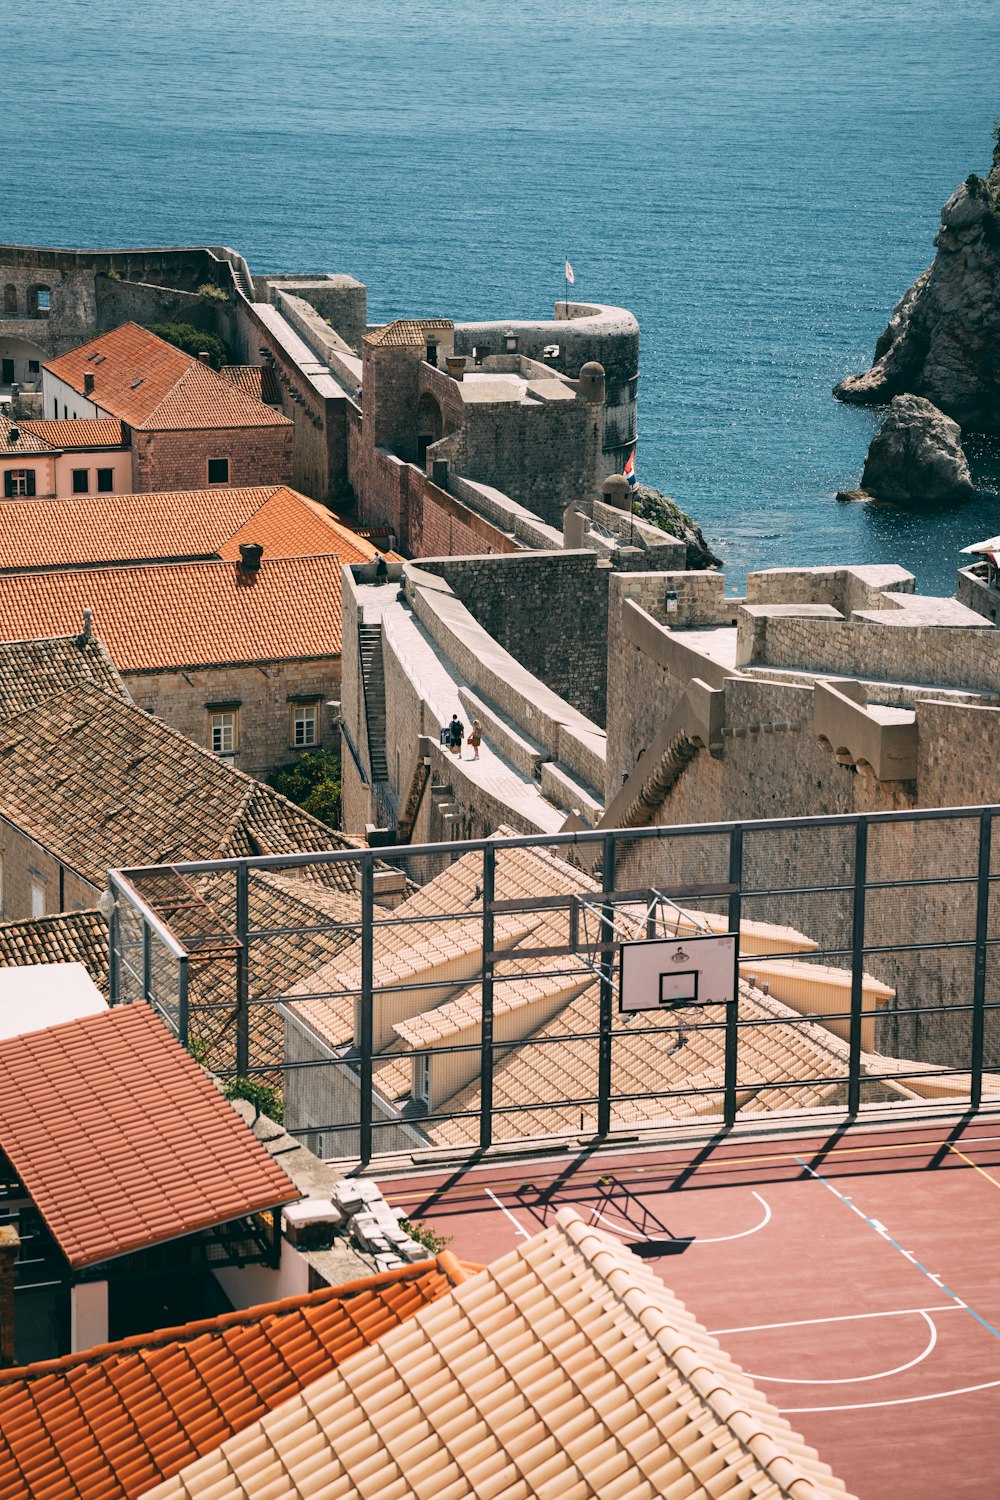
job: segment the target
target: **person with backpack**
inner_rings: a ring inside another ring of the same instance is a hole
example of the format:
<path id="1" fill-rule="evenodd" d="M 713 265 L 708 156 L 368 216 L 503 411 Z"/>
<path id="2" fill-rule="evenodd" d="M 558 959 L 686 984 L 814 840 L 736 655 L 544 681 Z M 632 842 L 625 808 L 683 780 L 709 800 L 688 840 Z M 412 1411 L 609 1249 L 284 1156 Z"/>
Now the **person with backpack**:
<path id="1" fill-rule="evenodd" d="M 450 752 L 454 755 L 460 756 L 464 732 L 464 726 L 456 714 L 453 714 L 448 730 L 448 741 Z"/>

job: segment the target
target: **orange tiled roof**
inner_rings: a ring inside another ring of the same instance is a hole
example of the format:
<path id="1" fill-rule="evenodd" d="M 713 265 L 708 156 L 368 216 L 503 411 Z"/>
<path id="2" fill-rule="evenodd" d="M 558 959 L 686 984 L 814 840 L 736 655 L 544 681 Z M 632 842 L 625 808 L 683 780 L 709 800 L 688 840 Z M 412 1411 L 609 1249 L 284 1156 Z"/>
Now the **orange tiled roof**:
<path id="1" fill-rule="evenodd" d="M 131 1500 L 157 1481 L 167 1478 L 402 1323 L 465 1279 L 467 1271 L 447 1252 L 438 1258 L 333 1288 L 98 1347 L 41 1364 L 0 1373 L 0 1494 L 11 1500 Z"/>
<path id="2" fill-rule="evenodd" d="M 439 332 L 452 331 L 454 327 L 453 319 L 430 319 L 416 320 L 396 319 L 379 329 L 364 336 L 364 342 L 374 346 L 421 347 L 425 345 L 427 332 Z"/>
<path id="3" fill-rule="evenodd" d="M 10 500 L 0 505 L 0 572 L 90 565 L 223 557 L 239 560 L 239 541 L 260 541 L 268 558 L 335 553 L 344 564 L 371 561 L 377 549 L 338 521 L 326 508 L 283 485 L 268 486 L 116 495 L 89 495 L 56 500 Z"/>
<path id="4" fill-rule="evenodd" d="M 252 1424 L 147 1493 L 147 1500 L 345 1500 L 356 1497 L 524 1500 L 543 1496 L 579 1500 L 675 1500 L 709 1496 L 734 1500 L 849 1500 L 843 1483 L 651 1270 L 611 1236 L 589 1227 L 575 1210 L 562 1208 L 553 1224 Z"/>
<path id="5" fill-rule="evenodd" d="M 281 413 L 252 397 L 196 358 L 172 346 L 135 323 L 126 323 L 46 363 L 43 368 L 84 396 L 84 375 L 94 375 L 94 388 L 86 399 L 135 428 L 153 430 L 180 430 L 291 425 Z"/>
<path id="6" fill-rule="evenodd" d="M 54 448 L 63 450 L 117 447 L 127 446 L 124 438 L 121 421 L 115 418 L 56 420 L 30 419 L 20 422 L 21 428 L 35 435 Z"/>
<path id="7" fill-rule="evenodd" d="M 270 405 L 281 405 L 281 391 L 273 367 L 269 365 L 227 365 L 220 368 L 219 375 L 235 385 L 247 394 Z"/>
<path id="8" fill-rule="evenodd" d="M 149 671 L 201 666 L 334 657 L 341 652 L 341 559 L 333 555 L 263 560 L 258 572 L 248 575 L 231 561 L 207 561 L 0 575 L 0 639 L 19 639 L 32 634 L 55 636 L 81 630 L 84 608 L 92 608 L 94 628 L 120 672 Z"/>
<path id="9" fill-rule="evenodd" d="M 0 412 L 0 452 L 6 457 L 17 457 L 24 453 L 51 454 L 52 450 L 51 445 L 41 436 L 32 432 L 22 422 L 15 422 L 4 414 Z M 10 437 L 11 427 L 17 427 L 19 434 L 17 441 L 12 441 Z"/>
<path id="10" fill-rule="evenodd" d="M 139 1002 L 0 1043 L 0 1146 L 72 1267 L 84 1267 L 293 1200 L 299 1192 L 259 1143 L 201 1068 L 170 1035 L 152 1010 Z"/>

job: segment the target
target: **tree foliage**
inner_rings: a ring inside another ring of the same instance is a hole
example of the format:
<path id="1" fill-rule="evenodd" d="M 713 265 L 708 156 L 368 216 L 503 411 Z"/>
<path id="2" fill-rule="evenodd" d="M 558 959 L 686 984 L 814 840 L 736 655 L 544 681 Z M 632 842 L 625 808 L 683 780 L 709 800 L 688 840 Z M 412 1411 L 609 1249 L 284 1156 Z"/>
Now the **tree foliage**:
<path id="1" fill-rule="evenodd" d="M 276 769 L 267 779 L 269 785 L 332 828 L 339 828 L 341 793 L 341 765 L 339 753 L 320 748 L 305 753 L 297 760 Z"/>
<path id="2" fill-rule="evenodd" d="M 222 365 L 230 363 L 230 350 L 224 340 L 189 323 L 179 321 L 155 323 L 147 326 L 148 330 L 158 337 L 195 357 L 206 351 L 210 356 L 212 367 L 218 370 Z"/>

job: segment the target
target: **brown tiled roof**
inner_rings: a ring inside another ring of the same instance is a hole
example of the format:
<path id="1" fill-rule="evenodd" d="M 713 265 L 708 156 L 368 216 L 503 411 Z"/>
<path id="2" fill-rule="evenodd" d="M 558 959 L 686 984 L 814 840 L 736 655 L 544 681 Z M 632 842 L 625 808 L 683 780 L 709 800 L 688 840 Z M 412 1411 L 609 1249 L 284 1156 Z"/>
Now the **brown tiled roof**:
<path id="1" fill-rule="evenodd" d="M 45 364 L 45 369 L 84 396 L 84 374 L 94 374 L 94 389 L 86 399 L 134 428 L 152 430 L 182 430 L 290 425 L 287 418 L 226 380 L 200 360 L 172 346 L 135 323 L 126 323 Z"/>
<path id="2" fill-rule="evenodd" d="M 93 981 L 104 994 L 108 994 L 109 947 L 107 922 L 96 908 L 10 922 L 0 922 L 0 966 L 5 968 L 76 962 L 83 964 Z"/>
<path id="3" fill-rule="evenodd" d="M 247 575 L 237 563 L 220 560 L 0 575 L 0 639 L 21 639 L 32 634 L 59 636 L 80 628 L 84 607 L 93 609 L 93 626 L 121 673 L 190 667 L 338 657 L 341 650 L 341 560 L 332 553 L 320 556 L 264 559 L 258 572 Z"/>
<path id="4" fill-rule="evenodd" d="M 272 366 L 268 365 L 227 365 L 220 368 L 219 374 L 248 395 L 267 404 L 280 404 L 281 398 L 280 387 Z"/>
<path id="5" fill-rule="evenodd" d="M 0 505 L 0 572 L 79 567 L 87 565 L 223 558 L 239 560 L 239 542 L 259 541 L 267 558 L 336 554 L 342 563 L 363 563 L 375 557 L 375 547 L 359 537 L 322 506 L 284 485 L 260 487 L 77 497 L 55 500 L 10 500 Z"/>
<path id="6" fill-rule="evenodd" d="M 564 1208 L 555 1223 L 251 1425 L 150 1492 L 147 1500 L 348 1500 L 352 1497 L 525 1500 L 543 1496 L 577 1500 L 659 1500 L 701 1497 L 765 1500 L 845 1500 L 846 1488 L 662 1282 L 626 1248 Z"/>
<path id="7" fill-rule="evenodd" d="M 0 412 L 0 451 L 5 457 L 18 456 L 24 453 L 51 454 L 53 450 L 51 445 L 42 437 L 26 428 L 24 423 L 14 421 Z M 12 442 L 9 434 L 12 426 L 18 427 L 20 434 L 16 442 Z"/>
<path id="8" fill-rule="evenodd" d="M 127 446 L 120 420 L 113 418 L 98 419 L 52 420 L 28 419 L 20 423 L 22 429 L 34 434 L 55 449 L 66 450 L 119 447 Z"/>
<path id="9" fill-rule="evenodd" d="M 129 700 L 128 694 L 102 643 L 94 638 L 82 643 L 75 635 L 48 639 L 0 641 L 0 720 L 15 716 L 45 699 L 87 681 Z"/>
<path id="10" fill-rule="evenodd" d="M 354 841 L 333 831 L 270 788 L 231 766 L 143 710 L 85 683 L 0 725 L 0 814 L 97 887 L 102 885 L 108 867 L 170 863 L 185 860 L 356 847 Z M 344 865 L 327 867 L 326 883 L 353 890 L 352 872 Z"/>
<path id="11" fill-rule="evenodd" d="M 0 1495 L 15 1500 L 131 1500 L 248 1425 L 451 1290 L 471 1273 L 447 1252 L 439 1258 L 313 1293 L 98 1347 L 41 1364 L 0 1372 Z"/>
<path id="12" fill-rule="evenodd" d="M 76 1269 L 297 1199 L 297 1189 L 249 1131 L 206 1074 L 173 1038 L 150 1008 L 138 1002 L 0 1043 L 0 1146 L 70 1264 Z"/>
<path id="13" fill-rule="evenodd" d="M 364 336 L 364 343 L 374 346 L 423 347 L 426 342 L 426 335 L 430 332 L 439 332 L 452 331 L 454 327 L 453 319 L 435 319 L 413 320 L 397 319 L 379 329 Z"/>

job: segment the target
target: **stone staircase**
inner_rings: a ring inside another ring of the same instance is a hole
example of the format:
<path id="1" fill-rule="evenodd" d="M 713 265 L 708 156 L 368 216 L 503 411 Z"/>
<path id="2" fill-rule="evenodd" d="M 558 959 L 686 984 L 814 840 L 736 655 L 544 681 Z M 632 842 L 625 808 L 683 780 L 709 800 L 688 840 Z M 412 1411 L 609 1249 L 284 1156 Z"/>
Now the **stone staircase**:
<path id="1" fill-rule="evenodd" d="M 375 783 L 388 781 L 388 767 L 386 755 L 386 726 L 385 685 L 382 649 L 382 628 L 380 623 L 371 624 L 361 623 L 359 627 L 359 641 L 365 702 L 371 781 Z"/>

